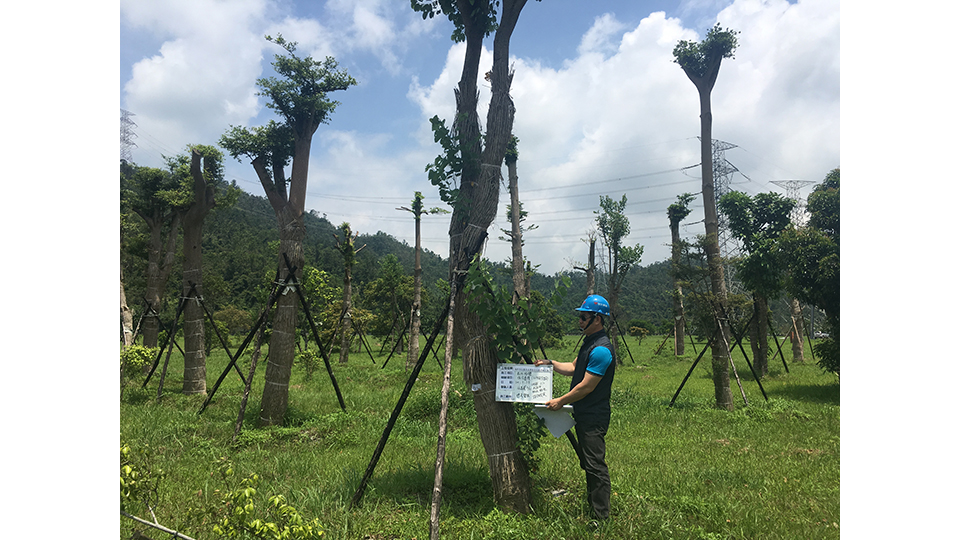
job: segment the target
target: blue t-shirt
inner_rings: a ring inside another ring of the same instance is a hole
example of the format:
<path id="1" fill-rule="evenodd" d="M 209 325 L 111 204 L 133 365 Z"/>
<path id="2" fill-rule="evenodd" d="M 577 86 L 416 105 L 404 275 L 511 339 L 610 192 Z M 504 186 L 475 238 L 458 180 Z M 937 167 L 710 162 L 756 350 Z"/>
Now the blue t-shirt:
<path id="1" fill-rule="evenodd" d="M 606 347 L 596 347 L 591 351 L 587 364 L 586 371 L 598 377 L 603 377 L 612 360 L 612 352 Z"/>

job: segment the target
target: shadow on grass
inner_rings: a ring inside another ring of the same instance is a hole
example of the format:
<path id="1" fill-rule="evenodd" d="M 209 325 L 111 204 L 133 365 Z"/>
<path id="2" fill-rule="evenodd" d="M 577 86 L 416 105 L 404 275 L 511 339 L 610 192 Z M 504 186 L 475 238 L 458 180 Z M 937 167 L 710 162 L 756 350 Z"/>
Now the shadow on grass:
<path id="1" fill-rule="evenodd" d="M 772 390 L 768 390 L 768 394 L 772 396 L 776 395 L 790 399 L 815 403 L 822 403 L 840 405 L 840 385 L 837 381 L 836 383 L 818 385 L 814 384 L 786 385 Z"/>
<path id="2" fill-rule="evenodd" d="M 478 515 L 485 515 L 494 509 L 492 486 L 487 470 L 454 463 L 447 463 L 444 469 L 442 498 L 443 504 L 442 514 L 455 516 L 462 519 Z M 369 485 L 375 488 L 371 494 L 369 488 L 366 497 L 372 496 L 382 499 L 392 499 L 400 506 L 412 503 L 426 507 L 430 507 L 434 478 L 433 463 L 429 466 L 413 467 L 376 474 Z"/>

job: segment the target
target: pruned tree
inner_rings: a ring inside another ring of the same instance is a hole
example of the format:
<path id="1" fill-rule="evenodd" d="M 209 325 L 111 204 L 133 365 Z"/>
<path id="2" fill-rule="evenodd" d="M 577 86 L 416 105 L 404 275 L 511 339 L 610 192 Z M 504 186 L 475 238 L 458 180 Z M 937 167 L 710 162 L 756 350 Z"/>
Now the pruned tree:
<path id="1" fill-rule="evenodd" d="M 183 199 L 179 207 L 183 233 L 183 259 L 182 296 L 187 298 L 192 288 L 196 296 L 186 301 L 183 308 L 184 356 L 183 394 L 206 394 L 206 363 L 204 313 L 197 299 L 203 295 L 201 248 L 203 221 L 216 204 L 215 193 L 217 185 L 223 182 L 222 152 L 213 146 L 196 145 L 187 147 L 190 155 L 183 154 L 165 159 L 173 177 L 181 186 Z"/>
<path id="2" fill-rule="evenodd" d="M 473 394 L 480 435 L 488 458 L 496 503 L 503 509 L 525 513 L 529 511 L 531 500 L 530 474 L 518 451 L 516 419 L 512 403 L 495 401 L 496 370 L 497 358 L 481 320 L 467 308 L 463 288 L 452 281 L 462 283 L 471 262 L 481 249 L 498 207 L 500 171 L 512 133 L 515 108 L 509 93 L 513 76 L 509 66 L 510 40 L 526 0 L 412 0 L 412 7 L 426 18 L 444 15 L 454 24 L 453 40 L 466 43 L 464 62 L 459 83 L 455 90 L 456 114 L 451 134 L 439 118 L 432 118 L 436 141 L 445 143 L 444 152 L 428 169 L 432 182 L 439 187 L 443 198 L 452 202 L 454 208 L 450 225 L 450 271 L 455 307 L 453 338 L 458 348 L 463 348 L 464 377 L 467 387 L 477 389 Z M 486 132 L 481 134 L 478 112 L 478 83 L 483 38 L 494 32 L 493 66 L 490 71 L 491 98 L 486 119 Z"/>
<path id="3" fill-rule="evenodd" d="M 585 272 L 586 276 L 586 297 L 595 293 L 595 277 L 597 265 L 596 264 L 596 245 L 597 233 L 596 229 L 592 229 L 587 232 L 587 238 L 582 240 L 589 244 L 588 257 L 588 261 L 586 266 L 579 266 L 576 262 L 570 265 L 575 269 Z"/>
<path id="4" fill-rule="evenodd" d="M 729 230 L 743 245 L 745 254 L 735 265 L 737 275 L 745 287 L 752 292 L 754 314 L 750 330 L 754 366 L 761 377 L 768 373 L 768 324 L 769 300 L 777 297 L 783 289 L 785 271 L 778 241 L 781 234 L 790 224 L 790 214 L 795 204 L 792 200 L 774 193 L 761 193 L 751 197 L 741 192 L 733 191 L 724 195 L 719 202 L 719 209 L 727 218 Z"/>
<path id="5" fill-rule="evenodd" d="M 728 410 L 734 409 L 729 375 L 731 358 L 729 352 L 731 336 L 728 318 L 727 292 L 724 280 L 723 263 L 719 248 L 719 226 L 714 187 L 712 152 L 712 122 L 711 93 L 717 79 L 721 63 L 724 58 L 732 58 L 737 45 L 737 31 L 722 29 L 718 23 L 707 32 L 706 38 L 699 43 L 681 40 L 673 50 L 674 58 L 697 89 L 700 103 L 702 192 L 704 204 L 705 246 L 712 290 L 715 318 L 718 323 L 719 338 L 713 341 L 711 351 L 716 407 Z"/>
<path id="6" fill-rule="evenodd" d="M 334 234 L 337 251 L 342 255 L 344 268 L 341 328 L 341 347 L 339 363 L 344 364 L 348 363 L 353 321 L 352 310 L 352 271 L 356 261 L 356 254 L 363 249 L 365 245 L 357 248 L 355 242 L 359 234 L 352 231 L 349 222 L 343 222 L 338 229 L 340 235 Z"/>
<path id="7" fill-rule="evenodd" d="M 512 274 L 514 290 L 519 297 L 526 298 L 530 293 L 528 289 L 522 249 L 523 243 L 522 235 L 524 231 L 537 229 L 537 225 L 531 225 L 524 228 L 522 224 L 528 213 L 522 209 L 522 204 L 519 199 L 517 164 L 519 153 L 517 145 L 519 140 L 516 136 L 512 136 L 508 145 L 505 157 L 508 170 L 508 186 L 510 197 L 510 202 L 507 209 L 511 227 L 510 231 L 502 230 L 506 236 L 500 238 L 511 241 L 512 267 Z"/>
<path id="8" fill-rule="evenodd" d="M 667 210 L 671 234 L 671 276 L 673 280 L 674 288 L 672 295 L 673 299 L 675 356 L 682 356 L 685 352 L 684 340 L 685 336 L 685 317 L 683 305 L 683 292 L 677 278 L 677 269 L 681 263 L 681 259 L 683 247 L 680 239 L 679 228 L 680 222 L 690 214 L 689 203 L 693 201 L 695 195 L 688 193 L 683 193 L 677 197 L 677 201 L 669 206 Z"/>
<path id="9" fill-rule="evenodd" d="M 608 281 L 608 293 L 607 297 L 614 320 L 618 319 L 622 312 L 619 308 L 619 300 L 622 284 L 629 270 L 640 263 L 644 247 L 638 244 L 634 246 L 625 245 L 624 241 L 631 231 L 629 221 L 624 212 L 627 199 L 625 193 L 619 202 L 608 196 L 600 196 L 600 210 L 594 211 L 597 230 L 607 252 L 606 261 Z M 618 330 L 616 324 L 611 324 L 607 330 L 611 341 L 616 349 Z M 617 355 L 618 363 L 622 363 L 621 355 Z"/>
<path id="10" fill-rule="evenodd" d="M 421 250 L 421 220 L 423 215 L 430 214 L 450 213 L 446 210 L 438 207 L 425 209 L 423 203 L 424 197 L 420 191 L 416 191 L 410 207 L 401 207 L 397 209 L 413 213 L 415 221 L 415 237 L 413 299 L 410 318 L 408 352 L 406 365 L 409 369 L 416 364 L 419 354 L 419 341 L 421 317 L 421 295 L 422 283 Z"/>
<path id="11" fill-rule="evenodd" d="M 280 280 L 284 280 L 289 273 L 284 260 L 285 255 L 295 270 L 296 279 L 301 279 L 304 262 L 303 240 L 305 236 L 304 215 L 310 153 L 313 137 L 320 124 L 327 122 L 339 103 L 329 98 L 328 93 L 347 89 L 357 83 L 345 70 L 339 70 L 336 60 L 331 57 L 318 61 L 309 56 L 302 58 L 296 55 L 296 42 L 288 42 L 281 36 L 275 38 L 267 36 L 267 40 L 280 46 L 286 53 L 275 55 L 272 65 L 278 76 L 257 79 L 258 95 L 267 98 L 266 106 L 277 114 L 281 121 L 250 129 L 234 126 L 221 137 L 220 143 L 236 160 L 242 156 L 249 158 L 270 203 L 276 214 L 280 237 L 278 263 Z M 281 424 L 288 407 L 289 381 L 296 350 L 297 295 L 281 295 L 277 304 L 269 346 L 270 356 L 267 368 L 258 424 L 262 426 Z M 292 162 L 290 174 L 286 176 L 285 167 Z"/>
<path id="12" fill-rule="evenodd" d="M 121 196 L 123 204 L 144 221 L 148 232 L 147 247 L 146 283 L 144 297 L 149 306 L 141 325 L 142 343 L 144 347 L 157 348 L 160 328 L 159 313 L 166 285 L 174 267 L 181 217 L 180 208 L 185 196 L 178 181 L 166 170 L 148 167 L 138 167 L 130 175 L 121 175 Z M 144 369 L 151 369 L 148 364 Z"/>

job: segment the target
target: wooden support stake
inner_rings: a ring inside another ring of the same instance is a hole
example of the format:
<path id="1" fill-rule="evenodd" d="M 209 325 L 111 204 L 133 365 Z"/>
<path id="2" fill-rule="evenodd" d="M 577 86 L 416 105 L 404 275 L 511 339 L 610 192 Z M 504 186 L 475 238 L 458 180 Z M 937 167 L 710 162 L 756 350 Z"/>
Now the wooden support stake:
<path id="1" fill-rule="evenodd" d="M 428 341 L 410 375 L 398 401 L 389 419 L 362 479 L 350 503 L 349 508 L 354 508 L 361 503 L 366 486 L 374 471 L 391 432 L 408 397 L 413 385 L 417 378 L 425 360 L 431 349 L 434 341 L 440 330 L 441 326 L 444 322 L 450 309 L 448 305 L 437 321 L 433 333 Z"/>

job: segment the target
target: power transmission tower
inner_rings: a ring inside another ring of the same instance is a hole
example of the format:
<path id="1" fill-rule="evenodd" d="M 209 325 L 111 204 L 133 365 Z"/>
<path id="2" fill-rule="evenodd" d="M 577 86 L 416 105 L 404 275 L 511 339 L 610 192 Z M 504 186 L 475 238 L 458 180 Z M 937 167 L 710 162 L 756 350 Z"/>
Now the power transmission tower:
<path id="1" fill-rule="evenodd" d="M 795 205 L 790 215 L 791 222 L 796 226 L 802 226 L 807 220 L 805 200 L 801 199 L 799 192 L 801 187 L 814 183 L 813 181 L 793 180 L 779 180 L 770 182 L 786 190 L 786 196 L 794 201 Z"/>
<path id="2" fill-rule="evenodd" d="M 741 294 L 743 290 L 742 284 L 736 279 L 734 269 L 730 261 L 742 255 L 742 247 L 739 241 L 730 234 L 728 220 L 722 212 L 718 212 L 718 246 L 724 262 L 724 275 L 728 292 L 735 294 Z M 719 202 L 723 195 L 731 191 L 730 186 L 733 174 L 740 171 L 726 159 L 724 152 L 738 146 L 734 144 L 714 139 L 712 143 L 713 178 L 714 185 L 715 203 L 719 209 Z"/>
<path id="3" fill-rule="evenodd" d="M 132 140 L 137 136 L 133 129 L 138 125 L 132 121 L 131 117 L 136 115 L 128 111 L 121 108 L 120 129 L 120 160 L 128 163 L 132 163 L 132 148 L 137 146 Z"/>

